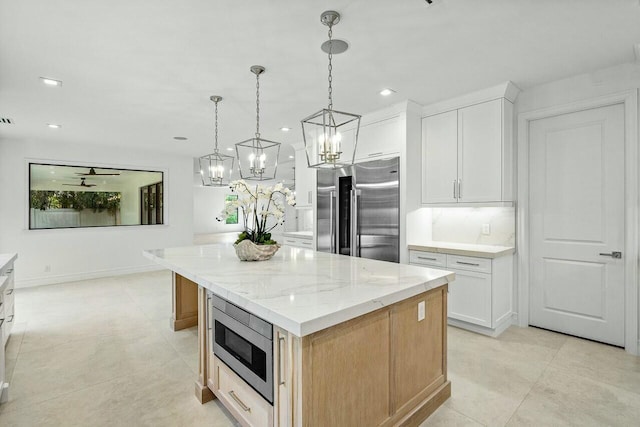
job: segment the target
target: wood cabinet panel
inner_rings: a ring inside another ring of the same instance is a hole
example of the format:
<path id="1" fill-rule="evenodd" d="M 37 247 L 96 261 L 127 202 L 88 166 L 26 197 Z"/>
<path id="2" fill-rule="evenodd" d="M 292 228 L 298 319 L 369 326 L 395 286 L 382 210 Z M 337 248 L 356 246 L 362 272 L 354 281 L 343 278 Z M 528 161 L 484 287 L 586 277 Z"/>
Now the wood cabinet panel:
<path id="1" fill-rule="evenodd" d="M 198 285 L 174 272 L 173 285 L 173 309 L 171 325 L 175 331 L 198 325 Z"/>
<path id="2" fill-rule="evenodd" d="M 390 322 L 388 310 L 381 310 L 303 338 L 302 345 L 303 407 L 303 426 L 373 426 L 381 424 L 390 417 L 389 387 L 390 383 Z"/>
<path id="3" fill-rule="evenodd" d="M 213 357 L 214 383 L 214 391 L 217 397 L 221 400 L 242 426 L 269 427 L 273 426 L 273 407 L 248 385 L 236 374 L 228 367 L 216 357 Z"/>
<path id="4" fill-rule="evenodd" d="M 392 312 L 392 345 L 394 357 L 393 368 L 395 382 L 394 386 L 395 394 L 394 405 L 397 411 L 434 385 L 444 384 L 446 371 L 444 353 L 446 338 L 445 334 L 446 316 L 443 294 L 446 290 L 438 289 L 395 305 Z M 425 303 L 425 316 L 424 320 L 418 320 L 418 305 L 421 301 Z"/>

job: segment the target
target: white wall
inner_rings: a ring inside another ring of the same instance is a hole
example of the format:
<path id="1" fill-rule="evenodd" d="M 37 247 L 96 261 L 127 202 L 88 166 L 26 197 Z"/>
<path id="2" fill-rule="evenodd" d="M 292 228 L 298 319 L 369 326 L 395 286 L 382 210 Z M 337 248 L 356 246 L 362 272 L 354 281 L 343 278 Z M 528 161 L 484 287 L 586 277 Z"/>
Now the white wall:
<path id="1" fill-rule="evenodd" d="M 552 82 L 528 89 L 520 94 L 516 103 L 516 111 L 520 113 L 568 104 L 584 100 L 588 100 L 604 96 L 640 88 L 640 63 L 629 63 L 605 69 Z M 640 296 L 636 306 L 636 311 L 640 310 Z M 638 168 L 638 158 L 633 164 Z M 640 318 L 637 326 L 640 330 Z M 517 289 L 513 292 L 517 296 Z M 634 197 L 638 197 L 637 193 Z"/>
<path id="2" fill-rule="evenodd" d="M 64 144 L 33 141 L 20 141 L 0 140 L 0 247 L 0 253 L 17 252 L 16 279 L 18 287 L 30 286 L 140 271 L 157 268 L 155 264 L 142 256 L 142 250 L 191 244 L 193 237 L 193 210 L 192 159 L 174 155 L 128 150 L 115 150 L 109 147 Z M 84 166 L 104 166 L 158 170 L 165 170 L 166 224 L 154 226 L 131 226 L 96 228 L 51 230 L 28 230 L 28 163 L 26 159 L 59 163 L 80 164 Z"/>
<path id="3" fill-rule="evenodd" d="M 243 230 L 243 221 L 240 213 L 238 224 L 235 225 L 217 221 L 216 218 L 224 208 L 225 196 L 233 194 L 228 187 L 206 187 L 201 185 L 193 187 L 193 228 L 195 234 L 200 234 L 221 233 L 237 231 L 239 232 Z"/>

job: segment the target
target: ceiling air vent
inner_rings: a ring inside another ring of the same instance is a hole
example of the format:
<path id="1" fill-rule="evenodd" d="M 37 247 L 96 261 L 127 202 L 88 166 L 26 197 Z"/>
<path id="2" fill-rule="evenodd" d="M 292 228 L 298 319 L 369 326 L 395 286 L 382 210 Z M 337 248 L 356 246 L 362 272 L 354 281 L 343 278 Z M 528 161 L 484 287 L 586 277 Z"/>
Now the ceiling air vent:
<path id="1" fill-rule="evenodd" d="M 0 117 L 0 123 L 5 124 L 14 124 L 14 121 L 12 119 L 3 117 Z"/>

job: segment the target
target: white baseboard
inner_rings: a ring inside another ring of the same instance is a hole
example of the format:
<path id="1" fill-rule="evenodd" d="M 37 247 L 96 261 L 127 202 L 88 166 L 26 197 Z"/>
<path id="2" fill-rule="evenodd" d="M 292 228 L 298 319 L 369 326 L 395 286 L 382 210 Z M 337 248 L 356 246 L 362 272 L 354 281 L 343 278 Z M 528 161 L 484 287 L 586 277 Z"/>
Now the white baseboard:
<path id="1" fill-rule="evenodd" d="M 156 264 L 150 264 L 148 265 L 129 267 L 116 268 L 105 270 L 50 276 L 32 278 L 28 279 L 16 280 L 15 285 L 16 288 L 24 288 L 61 283 L 101 278 L 106 277 L 146 272 L 153 271 L 162 270 L 165 268 Z"/>
<path id="2" fill-rule="evenodd" d="M 495 329 L 477 325 L 456 319 L 448 318 L 447 323 L 452 326 L 471 331 L 477 333 L 495 338 L 502 334 L 512 323 L 510 316 L 505 318 L 502 322 L 497 325 Z"/>
<path id="3" fill-rule="evenodd" d="M 511 324 L 521 326 L 518 322 L 518 314 L 519 313 L 513 312 L 511 318 Z"/>

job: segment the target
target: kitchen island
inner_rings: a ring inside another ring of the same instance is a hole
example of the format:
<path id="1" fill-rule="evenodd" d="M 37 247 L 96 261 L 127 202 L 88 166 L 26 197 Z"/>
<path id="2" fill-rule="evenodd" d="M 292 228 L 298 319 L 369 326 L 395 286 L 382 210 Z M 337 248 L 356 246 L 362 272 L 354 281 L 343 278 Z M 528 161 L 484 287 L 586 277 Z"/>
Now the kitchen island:
<path id="1" fill-rule="evenodd" d="M 446 361 L 446 315 L 447 287 L 455 274 L 446 271 L 331 254 L 284 246 L 271 260 L 264 262 L 241 262 L 236 257 L 231 244 L 148 250 L 143 255 L 173 271 L 176 278 L 197 284 L 199 352 L 199 374 L 196 383 L 196 395 L 203 403 L 216 396 L 242 424 L 275 426 L 350 425 L 417 425 L 450 396 L 450 383 L 447 378 Z M 214 353 L 213 342 L 217 340 L 218 326 L 210 319 L 216 308 L 211 299 L 226 301 L 234 310 L 241 309 L 273 325 L 273 352 L 267 377 L 272 379 L 272 395 L 258 394 L 256 386 L 250 387 Z"/>

